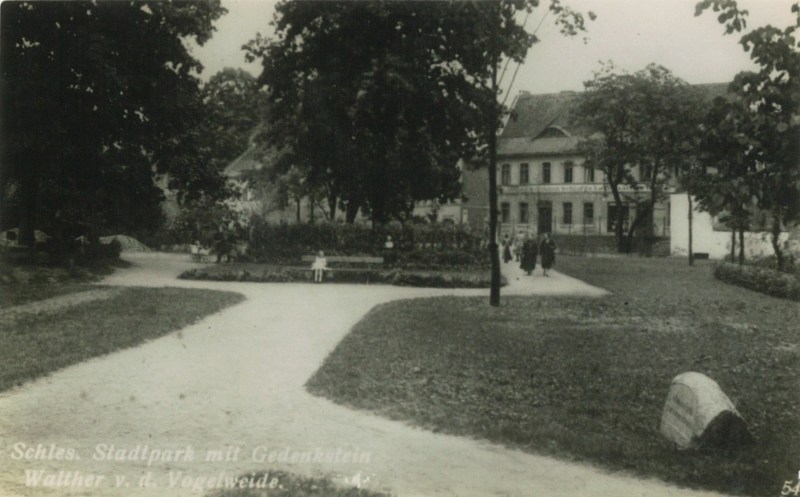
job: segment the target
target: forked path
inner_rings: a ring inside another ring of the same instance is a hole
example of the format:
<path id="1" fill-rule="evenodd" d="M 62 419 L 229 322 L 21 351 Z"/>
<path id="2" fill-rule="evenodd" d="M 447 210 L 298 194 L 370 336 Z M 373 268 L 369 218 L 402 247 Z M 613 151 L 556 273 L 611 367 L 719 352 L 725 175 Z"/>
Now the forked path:
<path id="1" fill-rule="evenodd" d="M 340 480 L 359 474 L 365 486 L 403 496 L 636 496 L 709 495 L 593 468 L 507 449 L 490 443 L 426 431 L 360 411 L 351 410 L 307 393 L 302 386 L 353 325 L 375 305 L 400 298 L 442 295 L 486 295 L 486 290 L 457 291 L 380 286 L 195 282 L 176 280 L 175 275 L 190 264 L 163 255 L 132 256 L 134 267 L 117 272 L 105 282 L 114 285 L 203 287 L 241 292 L 247 300 L 184 329 L 136 347 L 69 367 L 52 375 L 0 395 L 0 495 L 146 496 L 201 495 L 227 478 L 250 471 L 281 469 L 305 475 L 331 475 Z M 600 290 L 557 274 L 549 278 L 516 279 L 515 270 L 509 270 L 510 285 L 503 293 L 546 293 L 547 286 L 562 293 L 598 295 Z M 31 486 L 26 476 L 50 476 L 60 487 Z"/>

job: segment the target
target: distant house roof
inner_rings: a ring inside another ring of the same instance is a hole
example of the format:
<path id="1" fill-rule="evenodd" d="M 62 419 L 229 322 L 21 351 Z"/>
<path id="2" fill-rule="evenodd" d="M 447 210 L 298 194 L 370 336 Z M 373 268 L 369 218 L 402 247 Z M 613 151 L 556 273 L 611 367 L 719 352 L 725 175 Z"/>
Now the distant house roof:
<path id="1" fill-rule="evenodd" d="M 571 154 L 577 152 L 577 147 L 580 137 L 586 136 L 592 131 L 578 123 L 572 121 L 570 114 L 571 108 L 581 93 L 569 91 L 552 94 L 540 94 L 536 95 L 523 93 L 517 99 L 507 123 L 500 137 L 498 148 L 498 154 L 506 156 L 523 155 L 550 155 Z M 728 83 L 694 85 L 704 93 L 709 101 L 719 96 L 727 96 Z"/>
<path id="2" fill-rule="evenodd" d="M 526 137 L 510 138 L 500 139 L 498 146 L 498 154 L 503 156 L 526 155 L 559 155 L 572 153 L 577 150 L 580 137 L 571 136 L 567 137 L 551 137 L 535 139 Z"/>
<path id="3" fill-rule="evenodd" d="M 501 136 L 502 139 L 527 137 L 532 138 L 537 136 L 550 126 L 557 126 L 572 134 L 576 134 L 570 129 L 569 116 L 569 108 L 576 99 L 578 92 L 563 92 L 555 94 L 542 94 L 538 95 L 522 94 L 517 99 L 506 126 Z"/>
<path id="4" fill-rule="evenodd" d="M 261 158 L 262 150 L 261 148 L 251 143 L 247 150 L 234 160 L 224 169 L 223 173 L 226 177 L 233 178 L 239 177 L 244 171 L 256 170 L 261 169 L 264 165 Z"/>
<path id="5" fill-rule="evenodd" d="M 278 159 L 281 153 L 273 147 L 267 147 L 251 142 L 247 149 L 238 157 L 231 162 L 223 171 L 224 176 L 231 178 L 237 178 L 247 171 L 252 171 L 259 170 L 267 166 L 272 166 Z"/>

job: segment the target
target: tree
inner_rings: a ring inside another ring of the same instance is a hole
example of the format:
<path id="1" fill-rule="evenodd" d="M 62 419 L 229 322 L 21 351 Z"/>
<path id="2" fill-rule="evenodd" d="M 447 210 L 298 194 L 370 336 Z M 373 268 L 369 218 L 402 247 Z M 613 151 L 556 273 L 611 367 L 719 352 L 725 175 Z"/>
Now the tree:
<path id="1" fill-rule="evenodd" d="M 739 264 L 744 262 L 744 231 L 748 229 L 753 207 L 751 200 L 755 192 L 753 180 L 756 165 L 749 153 L 748 137 L 737 127 L 742 115 L 748 112 L 741 101 L 716 98 L 701 127 L 701 139 L 698 145 L 698 163 L 689 171 L 685 182 L 695 195 L 699 208 L 713 215 L 718 215 L 732 229 L 731 260 L 735 258 L 736 239 L 735 234 L 739 232 Z"/>
<path id="2" fill-rule="evenodd" d="M 800 3 L 795 3 L 790 10 L 797 19 L 795 24 L 782 29 L 768 25 L 754 29 L 741 38 L 740 43 L 759 67 L 757 72 L 745 71 L 738 74 L 729 88 L 739 101 L 716 111 L 725 113 L 715 126 L 710 126 L 708 130 L 712 143 L 707 149 L 713 160 L 705 165 L 717 168 L 719 163 L 740 162 L 742 173 L 733 179 L 722 175 L 717 179 L 712 178 L 709 185 L 713 192 L 727 187 L 730 194 L 736 196 L 737 205 L 749 205 L 769 212 L 771 216 L 771 240 L 779 270 L 784 268 L 784 256 L 780 241 L 781 231 L 800 221 L 800 87 L 796 84 L 800 77 L 800 41 L 795 34 L 800 27 Z M 739 8 L 736 2 L 720 0 L 705 0 L 697 4 L 695 14 L 699 15 L 709 9 L 720 13 L 717 18 L 725 27 L 726 35 L 746 29 L 747 11 Z M 727 154 L 715 148 L 713 138 L 725 132 L 736 137 L 737 145 Z M 740 255 L 742 250 L 743 233 L 740 229 Z"/>
<path id="3" fill-rule="evenodd" d="M 263 71 L 259 81 L 268 86 L 276 125 L 268 137 L 271 143 L 292 148 L 294 161 L 308 174 L 310 185 L 328 184 L 332 196 L 346 209 L 347 221 L 353 221 L 358 210 L 366 211 L 375 223 L 406 218 L 415 200 L 449 200 L 459 196 L 457 161 L 463 157 L 475 157 L 495 137 L 501 121 L 496 72 L 502 56 L 521 62 L 536 39 L 517 20 L 516 13 L 539 6 L 536 0 L 493 2 L 362 2 L 336 1 L 279 3 L 275 23 L 278 40 L 273 42 L 258 37 L 246 46 L 250 59 L 262 59 Z M 583 31 L 583 16 L 553 0 L 549 7 L 567 35 Z"/>
<path id="4" fill-rule="evenodd" d="M 633 74 L 618 72 L 610 63 L 594 75 L 593 79 L 584 83 L 586 91 L 582 94 L 573 110 L 572 119 L 588 129 L 592 134 L 583 140 L 580 146 L 589 162 L 604 173 L 605 180 L 618 207 L 632 202 L 636 207 L 636 215 L 625 238 L 624 231 L 625 210 L 616 208 L 614 224 L 618 251 L 630 251 L 634 234 L 637 230 L 645 234 L 645 241 L 653 235 L 653 217 L 655 204 L 662 199 L 676 169 L 690 157 L 692 135 L 696 133 L 699 122 L 702 97 L 699 93 L 664 67 L 652 64 Z"/>
<path id="5" fill-rule="evenodd" d="M 4 204 L 13 206 L 8 220 L 20 223 L 20 242 L 32 246 L 34 226 L 65 236 L 86 232 L 93 238 L 101 231 L 153 228 L 159 218 L 158 204 L 163 196 L 153 182 L 153 171 L 171 172 L 188 183 L 189 175 L 179 173 L 183 163 L 175 159 L 188 152 L 183 135 L 195 109 L 200 83 L 194 74 L 203 68 L 187 51 L 183 39 L 192 38 L 201 45 L 213 34 L 212 22 L 225 12 L 216 0 L 184 2 L 3 2 L 0 20 L 0 62 L 2 69 L 3 144 L 2 173 Z"/>
<path id="6" fill-rule="evenodd" d="M 208 138 L 214 145 L 214 159 L 218 169 L 223 168 L 246 150 L 266 115 L 265 95 L 259 89 L 256 78 L 248 72 L 242 69 L 227 67 L 212 76 L 202 88 L 201 96 L 205 107 L 206 116 L 204 132 L 208 134 Z"/>

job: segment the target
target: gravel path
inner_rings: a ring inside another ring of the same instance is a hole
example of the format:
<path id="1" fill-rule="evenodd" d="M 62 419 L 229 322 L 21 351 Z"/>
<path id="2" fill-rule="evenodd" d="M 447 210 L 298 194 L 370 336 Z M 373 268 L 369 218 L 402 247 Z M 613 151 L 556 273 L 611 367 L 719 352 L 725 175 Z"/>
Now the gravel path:
<path id="1" fill-rule="evenodd" d="M 609 473 L 587 466 L 524 453 L 481 441 L 433 433 L 367 413 L 351 410 L 308 394 L 302 386 L 354 324 L 375 305 L 401 298 L 441 295 L 486 295 L 486 290 L 437 290 L 384 286 L 234 283 L 174 280 L 176 273 L 193 264 L 156 254 L 130 256 L 135 265 L 108 278 L 105 284 L 202 287 L 242 292 L 247 300 L 182 330 L 133 348 L 75 365 L 0 396 L 0 495 L 141 496 L 202 495 L 211 478 L 237 475 L 250 470 L 283 469 L 302 474 L 370 478 L 365 486 L 403 496 L 630 496 L 715 495 L 688 491 L 658 482 Z M 556 273 L 550 278 L 517 279 L 512 268 L 506 267 L 511 285 L 502 293 L 540 293 L 546 288 L 583 295 L 599 295 L 602 291 Z M 70 486 L 79 480 L 61 480 L 58 488 L 26 485 L 25 475 L 35 476 L 34 469 L 58 483 L 58 471 L 79 471 L 84 487 Z M 103 478 L 88 481 L 90 474 Z"/>

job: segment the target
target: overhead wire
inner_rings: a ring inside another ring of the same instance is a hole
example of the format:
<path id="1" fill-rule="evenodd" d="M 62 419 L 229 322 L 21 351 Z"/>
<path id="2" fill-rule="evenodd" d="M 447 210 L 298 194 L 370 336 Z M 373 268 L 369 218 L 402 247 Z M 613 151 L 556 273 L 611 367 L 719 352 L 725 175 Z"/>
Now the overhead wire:
<path id="1" fill-rule="evenodd" d="M 505 106 L 508 97 L 510 93 L 518 73 L 521 66 L 522 62 L 518 62 L 509 85 L 501 105 Z M 532 34 L 534 37 L 541 27 L 544 21 L 547 17 L 549 13 L 549 10 L 547 10 Z M 527 12 L 525 19 L 523 23 L 523 29 L 525 29 L 528 19 L 530 12 Z M 502 85 L 502 76 L 501 74 L 500 83 L 498 86 Z M 509 58 L 507 61 L 506 66 L 511 59 Z M 504 68 L 503 75 L 505 72 Z"/>

